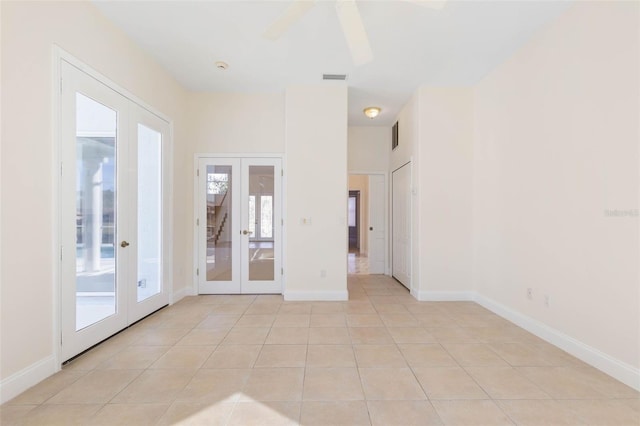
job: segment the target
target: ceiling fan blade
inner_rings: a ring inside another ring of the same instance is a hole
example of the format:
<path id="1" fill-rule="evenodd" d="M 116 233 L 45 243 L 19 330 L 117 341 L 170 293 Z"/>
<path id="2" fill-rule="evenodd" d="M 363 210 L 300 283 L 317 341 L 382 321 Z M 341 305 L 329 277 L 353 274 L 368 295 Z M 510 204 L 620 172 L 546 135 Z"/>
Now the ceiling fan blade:
<path id="1" fill-rule="evenodd" d="M 440 10 L 444 8 L 447 2 L 447 0 L 405 0 L 405 1 L 428 8 L 438 10 Z"/>
<path id="2" fill-rule="evenodd" d="M 339 20 L 350 50 L 353 62 L 357 66 L 365 64 L 373 60 L 373 53 L 358 9 L 355 0 L 338 0 L 336 3 L 336 9 Z"/>
<path id="3" fill-rule="evenodd" d="M 263 37 L 271 40 L 276 40 L 279 38 L 297 21 L 314 6 L 315 2 L 314 0 L 294 0 L 279 18 L 269 26 L 263 35 Z"/>

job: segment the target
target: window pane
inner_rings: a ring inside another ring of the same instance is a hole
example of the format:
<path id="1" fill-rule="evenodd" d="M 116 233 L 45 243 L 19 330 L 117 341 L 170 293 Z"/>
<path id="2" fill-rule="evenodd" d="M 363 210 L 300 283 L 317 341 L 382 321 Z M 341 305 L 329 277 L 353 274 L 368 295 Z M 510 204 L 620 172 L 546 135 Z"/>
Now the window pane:
<path id="1" fill-rule="evenodd" d="M 356 226 L 356 197 L 349 197 L 348 200 L 348 227 L 352 227 Z"/>
<path id="2" fill-rule="evenodd" d="M 249 226 L 250 236 L 255 236 L 256 226 L 256 207 L 255 198 L 257 198 L 253 195 L 249 195 Z"/>
<path id="3" fill-rule="evenodd" d="M 76 331 L 100 321 L 116 313 L 115 294 L 116 290 L 115 267 L 116 252 L 115 248 L 116 226 L 116 158 L 117 112 L 79 93 L 76 93 L 76 264 Z"/>
<path id="4" fill-rule="evenodd" d="M 207 170 L 207 247 L 206 260 L 207 268 L 206 275 L 207 281 L 232 281 L 232 209 L 231 197 L 232 193 L 231 166 L 223 165 L 208 165 Z"/>
<path id="5" fill-rule="evenodd" d="M 259 235 L 251 234 L 248 247 L 249 271 L 249 281 L 261 280 L 268 281 L 273 280 L 275 275 L 273 230 L 273 220 L 274 166 L 249 166 L 249 189 L 250 197 L 254 198 L 254 206 L 257 201 L 256 210 L 253 217 L 249 216 L 249 224 L 254 223 L 254 232 L 255 230 L 255 222 L 258 220 Z"/>
<path id="6" fill-rule="evenodd" d="M 161 292 L 162 280 L 162 189 L 161 171 L 162 161 L 162 134 L 138 123 L 138 202 L 137 206 L 138 214 L 138 252 L 137 261 L 138 265 L 137 300 L 139 302 Z"/>
<path id="7" fill-rule="evenodd" d="M 273 216 L 272 205 L 273 197 L 269 195 L 265 195 L 261 197 L 261 238 L 273 238 Z"/>

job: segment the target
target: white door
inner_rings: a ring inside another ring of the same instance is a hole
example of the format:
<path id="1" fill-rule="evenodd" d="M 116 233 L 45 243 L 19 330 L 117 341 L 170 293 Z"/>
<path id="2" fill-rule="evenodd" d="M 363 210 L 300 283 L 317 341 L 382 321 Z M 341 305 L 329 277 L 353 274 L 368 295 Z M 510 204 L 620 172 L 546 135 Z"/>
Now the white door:
<path id="1" fill-rule="evenodd" d="M 165 243 L 165 235 L 169 234 L 169 222 L 164 213 L 169 211 L 172 207 L 169 203 L 169 187 L 164 180 L 164 171 L 168 169 L 167 147 L 170 130 L 168 123 L 140 106 L 130 103 L 129 114 L 130 131 L 129 156 L 128 163 L 130 168 L 128 186 L 131 206 L 127 233 L 132 239 L 129 255 L 130 267 L 128 281 L 128 324 L 132 323 L 168 304 L 170 293 L 164 277 L 169 277 L 170 271 L 169 266 L 170 252 L 169 245 Z"/>
<path id="2" fill-rule="evenodd" d="M 198 216 L 197 221 L 199 254 L 198 269 L 198 290 L 199 294 L 282 293 L 281 247 L 282 235 L 281 159 L 275 158 L 200 158 L 198 166 Z"/>
<path id="3" fill-rule="evenodd" d="M 168 292 L 164 282 L 164 228 L 162 210 L 166 199 L 162 176 L 163 147 L 168 141 L 168 124 L 144 110 L 122 95 L 63 60 L 61 66 L 62 87 L 60 111 L 61 127 L 60 160 L 60 240 L 62 360 L 66 360 L 114 334 L 133 322 L 168 303 Z"/>
<path id="4" fill-rule="evenodd" d="M 392 276 L 400 282 L 407 288 L 411 289 L 411 162 L 392 172 Z"/>
<path id="5" fill-rule="evenodd" d="M 385 270 L 385 236 L 386 232 L 385 227 L 385 180 L 384 175 L 369 175 L 369 189 L 368 193 L 369 203 L 369 233 L 368 242 L 369 264 L 369 274 L 383 274 Z"/>

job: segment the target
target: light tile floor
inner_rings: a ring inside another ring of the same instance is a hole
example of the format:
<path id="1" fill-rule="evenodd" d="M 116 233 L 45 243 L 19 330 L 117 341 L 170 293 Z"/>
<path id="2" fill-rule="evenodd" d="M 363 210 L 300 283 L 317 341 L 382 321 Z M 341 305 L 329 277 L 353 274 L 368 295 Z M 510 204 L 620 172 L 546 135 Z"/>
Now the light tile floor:
<path id="1" fill-rule="evenodd" d="M 365 275 L 369 273 L 369 261 L 368 256 L 362 255 L 358 252 L 348 252 L 348 273 L 351 274 Z"/>
<path id="2" fill-rule="evenodd" d="M 602 425 L 640 425 L 640 394 L 473 303 L 461 302 L 416 302 L 400 284 L 385 276 L 353 275 L 349 277 L 349 302 L 283 302 L 282 296 L 192 296 L 149 317 L 70 363 L 60 372 L 0 407 L 2 426 L 15 425 L 299 425 Z"/>

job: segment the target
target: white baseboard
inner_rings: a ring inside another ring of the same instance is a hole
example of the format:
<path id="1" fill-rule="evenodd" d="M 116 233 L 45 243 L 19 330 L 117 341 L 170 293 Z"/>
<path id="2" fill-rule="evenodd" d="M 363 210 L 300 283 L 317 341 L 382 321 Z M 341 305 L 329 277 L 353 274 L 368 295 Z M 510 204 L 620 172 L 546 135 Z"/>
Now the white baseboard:
<path id="1" fill-rule="evenodd" d="M 285 301 L 348 301 L 348 291 L 344 291 L 285 291 L 284 296 Z"/>
<path id="2" fill-rule="evenodd" d="M 183 298 L 187 296 L 193 295 L 192 292 L 192 288 L 190 287 L 185 287 L 181 289 L 172 293 L 171 304 L 177 303 L 179 301 Z"/>
<path id="3" fill-rule="evenodd" d="M 579 359 L 640 392 L 640 369 L 616 359 L 545 324 L 511 309 L 491 299 L 476 293 L 475 301 L 482 306 L 548 342 L 558 347 Z"/>
<path id="4" fill-rule="evenodd" d="M 474 301 L 476 293 L 472 291 L 418 291 L 417 294 L 417 300 L 422 301 Z"/>
<path id="5" fill-rule="evenodd" d="M 0 404 L 5 403 L 55 373 L 56 369 L 55 356 L 51 355 L 43 359 L 4 379 L 0 383 Z"/>

